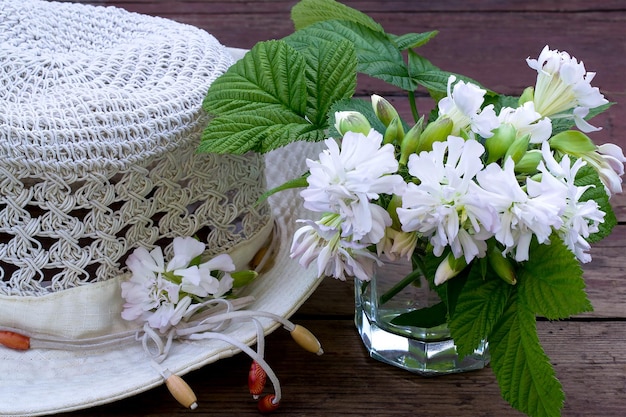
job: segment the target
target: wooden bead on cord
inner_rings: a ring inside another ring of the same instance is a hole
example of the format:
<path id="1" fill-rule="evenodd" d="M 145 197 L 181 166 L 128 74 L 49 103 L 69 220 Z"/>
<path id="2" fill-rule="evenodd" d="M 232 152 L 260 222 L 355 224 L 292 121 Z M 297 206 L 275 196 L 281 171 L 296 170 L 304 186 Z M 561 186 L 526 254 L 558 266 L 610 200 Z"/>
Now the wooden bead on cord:
<path id="1" fill-rule="evenodd" d="M 323 355 L 323 350 L 319 341 L 309 330 L 304 327 L 300 325 L 295 325 L 294 329 L 290 333 L 292 337 L 301 347 L 310 352 L 315 353 L 318 355 Z"/>
<path id="2" fill-rule="evenodd" d="M 30 337 L 15 332 L 9 331 L 0 331 L 0 344 L 12 349 L 19 350 L 28 350 L 30 347 Z"/>
<path id="3" fill-rule="evenodd" d="M 194 392 L 184 380 L 175 374 L 171 374 L 166 380 L 166 385 L 168 389 L 172 395 L 179 403 L 185 407 L 193 410 L 198 406 L 197 402 L 197 398 Z"/>

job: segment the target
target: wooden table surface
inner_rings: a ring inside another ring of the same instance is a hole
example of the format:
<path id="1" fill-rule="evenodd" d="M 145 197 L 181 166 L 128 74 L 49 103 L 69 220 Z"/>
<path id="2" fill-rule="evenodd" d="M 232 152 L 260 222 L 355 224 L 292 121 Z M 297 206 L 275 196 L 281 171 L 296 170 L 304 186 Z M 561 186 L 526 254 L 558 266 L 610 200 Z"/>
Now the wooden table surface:
<path id="1" fill-rule="evenodd" d="M 525 57 L 537 57 L 544 45 L 567 51 L 585 62 L 587 70 L 598 72 L 594 82 L 610 101 L 619 102 L 606 114 L 596 119 L 605 129 L 591 135 L 598 143 L 613 142 L 626 148 L 626 2 L 622 0 L 501 1 L 345 0 L 346 4 L 368 13 L 392 33 L 419 32 L 437 29 L 441 33 L 420 51 L 441 68 L 462 73 L 499 92 L 518 95 L 525 86 L 534 85 L 535 73 L 526 66 Z M 399 416 L 494 417 L 523 416 L 501 399 L 497 383 L 490 369 L 435 378 L 424 378 L 370 359 L 362 345 L 353 323 L 353 290 L 351 284 L 327 279 L 292 318 L 318 335 L 326 353 L 319 358 L 295 347 L 287 333 L 279 330 L 267 338 L 267 359 L 279 377 L 283 388 L 283 401 L 275 416 Z M 626 197 L 618 195 L 611 199 L 620 222 L 610 237 L 595 245 L 592 251 L 593 261 L 584 266 L 589 296 L 596 311 L 558 322 L 538 320 L 539 335 L 566 393 L 563 416 L 623 417 L 626 412 Z M 285 36 L 293 30 L 288 13 L 296 1 L 192 0 L 185 1 L 122 0 L 85 2 L 120 6 L 132 11 L 161 16 L 205 28 L 227 46 L 249 48 L 259 41 Z M 204 415 L 231 416 L 260 415 L 245 388 L 250 358 L 241 354 L 207 366 L 185 377 L 199 397 L 199 408 L 192 412 L 180 407 L 163 386 L 115 403 L 68 414 L 72 416 L 171 416 Z M 362 79 L 359 89 L 361 95 L 377 93 L 392 99 L 404 111 L 408 110 L 398 92 L 372 80 Z M 427 109 L 431 102 L 423 96 L 419 105 Z"/>

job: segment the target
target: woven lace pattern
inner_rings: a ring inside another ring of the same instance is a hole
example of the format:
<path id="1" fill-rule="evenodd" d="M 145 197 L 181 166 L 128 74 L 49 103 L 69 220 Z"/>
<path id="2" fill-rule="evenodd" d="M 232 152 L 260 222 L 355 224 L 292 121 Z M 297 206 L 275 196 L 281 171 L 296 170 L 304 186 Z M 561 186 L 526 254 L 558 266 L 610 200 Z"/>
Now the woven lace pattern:
<path id="1" fill-rule="evenodd" d="M 267 205 L 253 205 L 264 188 L 263 158 L 256 155 L 240 156 L 195 153 L 207 118 L 200 107 L 210 83 L 232 64 L 232 58 L 213 36 L 199 29 L 164 19 L 131 13 L 117 8 L 31 0 L 3 0 L 0 5 L 0 204 L 0 294 L 21 296 L 40 295 L 118 276 L 129 253 L 136 247 L 166 246 L 176 236 L 199 236 L 214 252 L 223 251 L 253 235 L 271 220 Z"/>

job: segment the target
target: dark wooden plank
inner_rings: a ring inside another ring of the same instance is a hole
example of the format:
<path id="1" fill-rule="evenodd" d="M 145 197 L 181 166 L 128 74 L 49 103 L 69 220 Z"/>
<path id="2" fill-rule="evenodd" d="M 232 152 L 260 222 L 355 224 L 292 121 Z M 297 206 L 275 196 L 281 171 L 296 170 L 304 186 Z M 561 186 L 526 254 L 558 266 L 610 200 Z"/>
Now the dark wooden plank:
<path id="1" fill-rule="evenodd" d="M 585 279 L 587 286 L 587 292 L 594 308 L 595 312 L 583 314 L 584 317 L 613 317 L 626 318 L 626 280 L 625 248 L 626 244 L 626 226 L 621 225 L 616 227 L 612 235 L 592 246 L 591 253 L 593 257 L 592 262 L 583 266 L 585 273 Z"/>
<path id="2" fill-rule="evenodd" d="M 626 12 L 623 2 L 595 2 L 592 7 L 589 2 L 499 2 L 494 0 L 490 2 L 411 2 L 380 2 L 346 1 L 344 3 L 370 14 L 390 32 L 399 33 L 413 31 L 440 30 L 439 38 L 423 49 L 439 63 L 447 68 L 449 64 L 454 64 L 451 70 L 467 73 L 471 76 L 507 77 L 517 75 L 516 71 L 498 71 L 500 67 L 514 68 L 528 56 L 536 55 L 545 44 L 567 50 L 585 60 L 594 58 L 619 57 L 625 46 L 618 41 L 626 30 L 623 25 Z M 107 1 L 106 3 L 133 11 L 167 17 L 207 29 L 226 45 L 247 48 L 262 40 L 285 36 L 293 30 L 289 11 L 296 1 L 265 1 L 261 2 L 239 1 L 224 2 L 202 1 L 141 1 Z M 517 78 L 503 78 L 504 82 L 499 81 L 491 88 L 498 88 L 501 83 L 508 87 L 525 85 Z M 602 63 L 591 62 L 590 71 Z M 586 52 L 594 52 L 590 57 Z M 477 13 L 482 10 L 490 13 Z"/>
<path id="3" fill-rule="evenodd" d="M 273 415 L 278 416 L 362 416 L 366 415 L 407 416 L 422 415 L 429 416 L 522 417 L 502 399 L 491 369 L 434 378 L 424 378 L 376 361 L 368 357 L 350 320 L 326 321 L 302 321 L 319 337 L 325 347 L 325 354 L 318 358 L 295 347 L 284 332 L 277 331 L 267 339 L 267 359 L 282 382 L 283 404 Z M 563 417 L 622 417 L 626 406 L 625 390 L 626 350 L 626 327 L 621 323 L 540 322 L 538 328 L 546 353 L 550 356 L 567 397 Z M 255 405 L 247 393 L 246 381 L 249 361 L 242 353 L 232 358 L 222 360 L 192 373 L 185 378 L 198 394 L 200 407 L 197 411 L 215 416 L 258 416 Z M 169 395 L 163 386 L 146 393 L 108 405 L 63 416 L 125 416 L 188 415 Z"/>
<path id="4" fill-rule="evenodd" d="M 367 13 L 378 12 L 413 13 L 436 12 L 483 12 L 506 11 L 524 12 L 533 11 L 544 11 L 556 13 L 605 11 L 610 12 L 622 11 L 626 8 L 621 0 L 604 0 L 593 2 L 582 0 L 565 1 L 565 0 L 547 2 L 539 0 L 534 0 L 522 2 L 504 2 L 500 0 L 483 0 L 479 1 L 449 0 L 445 2 L 435 2 L 423 0 L 386 0 L 382 2 L 373 0 L 344 0 L 343 3 Z M 296 3 L 296 0 L 204 0 L 173 0 L 167 1 L 143 0 L 105 0 L 104 3 L 114 4 L 130 8 L 136 7 L 145 10 L 152 8 L 160 10 L 175 10 L 190 14 L 206 12 L 207 9 L 216 10 L 227 10 L 232 13 L 241 12 L 281 10 Z M 96 2 L 93 0 L 87 0 L 82 2 Z"/>

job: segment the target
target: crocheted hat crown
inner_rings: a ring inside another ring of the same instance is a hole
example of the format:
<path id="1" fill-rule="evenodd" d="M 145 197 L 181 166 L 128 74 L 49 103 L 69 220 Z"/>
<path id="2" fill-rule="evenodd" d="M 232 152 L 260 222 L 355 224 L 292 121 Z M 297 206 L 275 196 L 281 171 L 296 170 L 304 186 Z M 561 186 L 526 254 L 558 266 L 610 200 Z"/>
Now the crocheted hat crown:
<path id="1" fill-rule="evenodd" d="M 251 208 L 264 187 L 263 159 L 256 155 L 236 156 L 200 155 L 195 152 L 208 117 L 199 107 L 210 83 L 233 63 L 231 56 L 213 36 L 194 27 L 159 18 L 130 13 L 120 9 L 41 1 L 4 0 L 0 12 L 0 221 L 0 295 L 40 295 L 73 287 L 89 282 L 107 280 L 120 274 L 126 256 L 136 247 L 166 246 L 175 236 L 197 236 L 217 252 L 227 249 L 255 234 L 271 220 L 267 205 Z"/>

